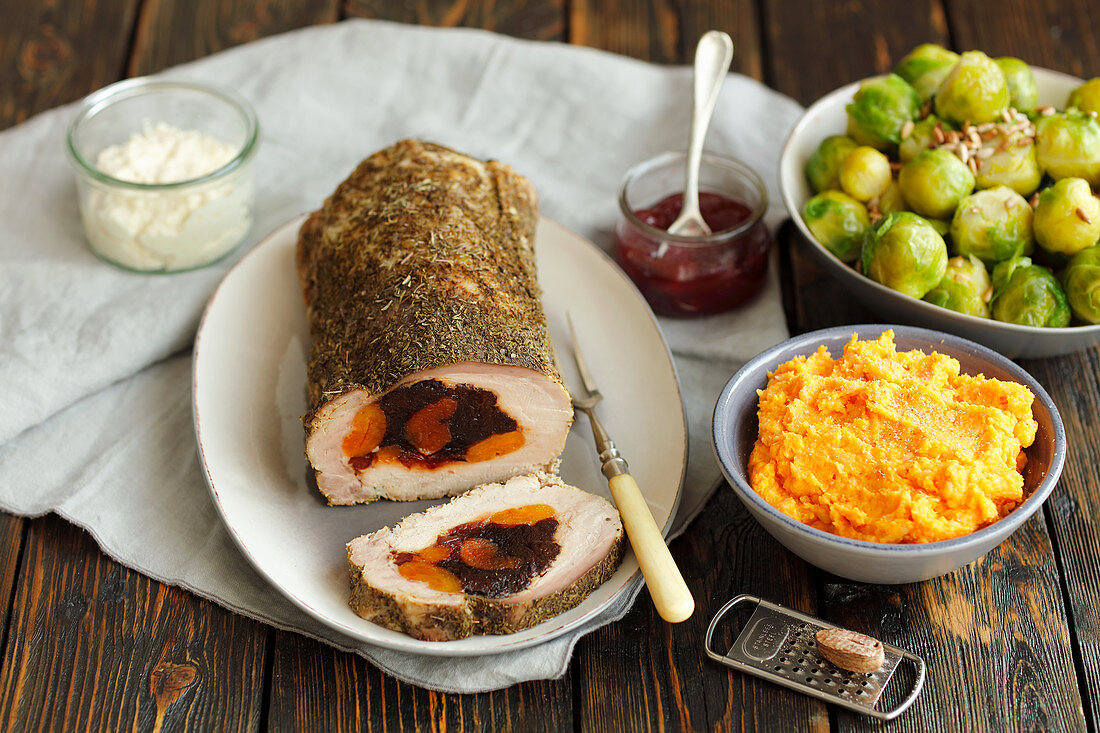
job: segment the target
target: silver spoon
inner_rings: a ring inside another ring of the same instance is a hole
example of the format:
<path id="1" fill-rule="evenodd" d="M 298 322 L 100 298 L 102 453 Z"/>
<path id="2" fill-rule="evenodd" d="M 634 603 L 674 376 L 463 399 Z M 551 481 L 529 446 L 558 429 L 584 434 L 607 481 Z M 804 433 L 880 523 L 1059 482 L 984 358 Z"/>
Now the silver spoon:
<path id="1" fill-rule="evenodd" d="M 698 184 L 703 145 L 717 98 L 733 57 L 733 43 L 729 35 L 720 31 L 710 31 L 704 34 L 697 45 L 694 66 L 693 110 L 685 172 L 684 194 L 681 213 L 668 229 L 669 234 L 681 236 L 705 236 L 713 233 L 703 219 L 699 209 Z"/>

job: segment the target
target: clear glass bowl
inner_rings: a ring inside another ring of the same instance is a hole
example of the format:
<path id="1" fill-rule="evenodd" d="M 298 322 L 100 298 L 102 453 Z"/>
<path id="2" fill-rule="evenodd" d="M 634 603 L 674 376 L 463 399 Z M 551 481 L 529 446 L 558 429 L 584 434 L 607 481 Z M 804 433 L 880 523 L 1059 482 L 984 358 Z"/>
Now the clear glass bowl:
<path id="1" fill-rule="evenodd" d="M 101 258 L 126 269 L 142 272 L 177 272 L 205 266 L 226 256 L 244 239 L 252 224 L 254 195 L 252 161 L 258 146 L 259 130 L 256 116 L 249 104 L 233 93 L 203 84 L 142 78 L 122 81 L 89 95 L 68 130 L 67 149 L 75 174 L 83 223 L 92 251 Z M 236 153 L 228 163 L 200 177 L 166 183 L 138 183 L 114 177 L 95 166 L 97 157 L 104 148 L 125 143 L 131 136 L 156 123 L 165 123 L 183 130 L 195 130 L 233 147 Z"/>
<path id="2" fill-rule="evenodd" d="M 651 209 L 669 197 L 683 192 L 685 153 L 670 152 L 641 163 L 627 173 L 621 185 L 619 199 L 622 216 L 618 225 L 616 254 L 619 264 L 639 288 L 656 313 L 673 316 L 696 316 L 725 311 L 744 303 L 759 291 L 765 280 L 771 237 L 761 218 L 769 205 L 764 182 L 753 170 L 735 159 L 709 154 L 702 156 L 699 187 L 701 194 L 716 194 L 741 204 L 737 225 L 707 236 L 675 236 L 644 221 L 636 212 Z"/>

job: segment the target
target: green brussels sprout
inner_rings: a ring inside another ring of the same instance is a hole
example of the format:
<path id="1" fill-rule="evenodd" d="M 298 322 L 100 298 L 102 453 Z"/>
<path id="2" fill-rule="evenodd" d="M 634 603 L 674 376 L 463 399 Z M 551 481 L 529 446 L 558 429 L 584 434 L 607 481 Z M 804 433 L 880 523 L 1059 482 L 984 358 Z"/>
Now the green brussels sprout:
<path id="1" fill-rule="evenodd" d="M 845 262 L 852 262 L 858 258 L 863 240 L 870 227 L 868 212 L 862 203 L 839 191 L 831 190 L 817 195 L 808 200 L 803 209 L 803 219 L 813 235 L 824 247 Z"/>
<path id="2" fill-rule="evenodd" d="M 926 220 L 929 224 L 941 237 L 948 238 L 950 235 L 951 221 L 949 220 L 930 218 L 926 218 Z"/>
<path id="3" fill-rule="evenodd" d="M 805 174 L 808 182 L 815 193 L 827 190 L 840 188 L 839 175 L 840 166 L 847 155 L 858 147 L 857 143 L 849 137 L 842 135 L 834 135 L 825 138 L 808 160 L 805 166 Z"/>
<path id="4" fill-rule="evenodd" d="M 1035 237 L 1039 245 L 1049 251 L 1071 255 L 1095 244 L 1100 237 L 1100 201 L 1093 195 L 1087 182 L 1079 178 L 1064 178 L 1040 192 L 1033 222 Z"/>
<path id="5" fill-rule="evenodd" d="M 1031 111 L 1038 105 L 1038 87 L 1031 69 L 1029 65 L 1020 59 L 1012 57 L 1001 57 L 995 60 L 1005 75 L 1010 95 L 1010 105 L 1020 111 Z"/>
<path id="6" fill-rule="evenodd" d="M 1071 315 L 1064 291 L 1056 278 L 1046 269 L 1032 264 L 1029 257 L 1017 257 L 998 264 L 992 272 L 993 295 L 991 303 L 991 313 L 995 320 L 1029 326 L 1050 327 L 1064 327 L 1069 324 Z"/>
<path id="7" fill-rule="evenodd" d="M 1072 109 L 1065 112 L 1042 117 L 1036 122 L 1037 136 L 1037 154 L 1039 163 L 1052 178 L 1080 177 L 1088 181 L 1091 186 L 1100 188 L 1100 123 L 1088 114 Z"/>
<path id="8" fill-rule="evenodd" d="M 895 74 L 888 74 L 865 80 L 846 109 L 848 113 L 848 135 L 861 145 L 868 145 L 882 151 L 892 151 L 901 141 L 901 129 L 906 121 L 916 119 L 919 115 L 922 102 L 916 91 L 903 79 Z"/>
<path id="9" fill-rule="evenodd" d="M 957 129 L 951 123 L 941 119 L 933 114 L 929 115 L 915 124 L 909 135 L 905 136 L 899 146 L 898 155 L 900 162 L 905 163 L 914 158 L 922 151 L 929 148 L 935 141 L 935 129 L 938 123 L 943 131 L 947 131 Z"/>
<path id="10" fill-rule="evenodd" d="M 955 257 L 948 260 L 946 272 L 940 283 L 924 296 L 925 301 L 957 312 L 990 319 L 991 315 L 988 303 L 992 288 L 990 276 L 982 262 L 972 255 L 968 257 Z"/>
<path id="11" fill-rule="evenodd" d="M 936 44 L 927 43 L 919 45 L 902 58 L 895 69 L 895 73 L 913 86 L 923 101 L 932 98 L 943 80 L 959 60 L 959 55 Z"/>
<path id="12" fill-rule="evenodd" d="M 886 155 L 869 146 L 861 146 L 852 151 L 842 162 L 840 170 L 840 182 L 842 190 L 859 201 L 866 202 L 882 193 L 892 181 L 892 173 L 889 160 Z"/>
<path id="13" fill-rule="evenodd" d="M 1082 320 L 1092 324 L 1100 324 L 1100 245 L 1094 245 L 1075 254 L 1070 261 L 1062 275 L 1066 296 L 1073 313 Z"/>
<path id="14" fill-rule="evenodd" d="M 1092 112 L 1100 113 L 1100 76 L 1087 81 L 1081 86 L 1075 89 L 1069 96 L 1066 107 L 1076 107 L 1079 111 L 1087 113 Z"/>
<path id="15" fill-rule="evenodd" d="M 1008 187 L 999 186 L 990 189 L 979 191 L 964 198 L 957 209 L 951 224 L 951 236 L 955 251 L 961 256 L 974 256 L 989 265 L 1018 256 L 1030 254 L 1034 246 L 1033 223 L 1033 212 L 1027 200 Z"/>
<path id="16" fill-rule="evenodd" d="M 974 189 L 975 178 L 969 167 L 954 154 L 943 148 L 924 150 L 902 167 L 898 180 L 902 195 L 911 209 L 922 216 L 933 218 L 950 218 L 961 200 Z"/>
<path id="17" fill-rule="evenodd" d="M 941 282 L 946 270 L 948 255 L 943 238 L 922 218 L 910 212 L 897 212 L 887 216 L 872 228 L 864 243 L 862 254 L 862 272 L 870 278 L 893 289 L 919 299 Z"/>
<path id="18" fill-rule="evenodd" d="M 988 144 L 995 150 L 988 158 L 979 161 L 976 177 L 976 187 L 980 189 L 991 188 L 1002 185 L 1006 186 L 1023 196 L 1029 196 L 1037 190 L 1042 180 L 1042 173 L 1033 140 L 1018 132 L 1009 136 L 1007 140 L 1004 135 L 993 138 Z"/>
<path id="19" fill-rule="evenodd" d="M 978 124 L 997 120 L 1010 103 L 1010 93 L 1005 75 L 1000 66 L 981 51 L 970 51 L 962 54 L 959 61 L 944 79 L 935 95 L 935 110 L 938 115 L 960 125 L 967 121 Z"/>
<path id="20" fill-rule="evenodd" d="M 879 196 L 877 202 L 879 213 L 884 216 L 893 213 L 907 210 L 907 205 L 901 193 L 900 188 L 895 180 L 891 180 L 887 187 Z"/>

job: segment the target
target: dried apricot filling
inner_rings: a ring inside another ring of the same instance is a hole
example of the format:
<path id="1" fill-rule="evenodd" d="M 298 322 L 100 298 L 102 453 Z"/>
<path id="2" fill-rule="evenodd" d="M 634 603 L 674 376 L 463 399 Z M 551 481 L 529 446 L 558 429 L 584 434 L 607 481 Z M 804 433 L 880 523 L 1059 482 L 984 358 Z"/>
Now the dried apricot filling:
<path id="1" fill-rule="evenodd" d="M 461 524 L 440 535 L 434 544 L 417 552 L 398 552 L 393 556 L 400 574 L 408 579 L 426 583 L 433 589 L 448 592 L 460 592 L 487 597 L 500 597 L 521 591 L 546 570 L 562 550 L 555 537 L 559 523 L 552 505 L 533 504 L 503 510 L 483 519 Z"/>
<path id="2" fill-rule="evenodd" d="M 350 466 L 358 472 L 378 462 L 395 461 L 409 467 L 433 468 L 451 462 L 481 462 L 516 451 L 527 441 L 518 423 L 501 409 L 494 392 L 466 385 L 448 386 L 437 380 L 422 380 L 390 391 L 374 402 L 363 406 L 355 416 L 351 430 L 344 436 L 342 448 Z"/>

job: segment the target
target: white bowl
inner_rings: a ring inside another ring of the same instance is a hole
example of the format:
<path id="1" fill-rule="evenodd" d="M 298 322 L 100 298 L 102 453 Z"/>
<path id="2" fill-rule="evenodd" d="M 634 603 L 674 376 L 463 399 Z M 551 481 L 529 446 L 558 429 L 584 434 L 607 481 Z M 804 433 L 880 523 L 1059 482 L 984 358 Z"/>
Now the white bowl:
<path id="1" fill-rule="evenodd" d="M 863 276 L 834 256 L 815 239 L 804 223 L 801 212 L 806 201 L 813 195 L 804 175 L 804 164 L 826 136 L 845 133 L 847 118 L 846 107 L 861 84 L 857 82 L 842 87 L 824 96 L 808 108 L 790 134 L 781 154 L 779 176 L 781 195 L 789 213 L 822 266 L 839 281 L 839 285 L 870 309 L 889 321 L 917 325 L 949 332 L 982 344 L 1012 358 L 1045 357 L 1074 352 L 1100 344 L 1100 325 L 1075 326 L 1066 328 L 1043 328 L 1017 325 L 958 313 L 900 293 Z M 1071 90 L 1084 83 L 1076 77 L 1045 69 L 1032 67 L 1039 89 L 1039 105 L 1050 104 L 1062 109 Z"/>

